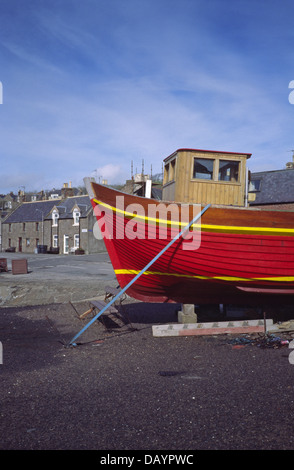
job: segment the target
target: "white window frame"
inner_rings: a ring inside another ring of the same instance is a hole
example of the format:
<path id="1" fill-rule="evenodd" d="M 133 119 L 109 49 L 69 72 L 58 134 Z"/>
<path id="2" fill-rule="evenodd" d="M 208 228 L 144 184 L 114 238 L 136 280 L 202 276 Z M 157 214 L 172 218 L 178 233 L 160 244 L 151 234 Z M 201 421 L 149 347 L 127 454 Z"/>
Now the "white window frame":
<path id="1" fill-rule="evenodd" d="M 79 210 L 75 208 L 73 211 L 73 217 L 74 221 L 73 225 L 76 226 L 80 225 L 79 224 L 80 215 L 80 211 Z"/>
<path id="2" fill-rule="evenodd" d="M 57 210 L 55 208 L 52 212 L 52 226 L 56 227 L 58 224 L 59 214 Z"/>

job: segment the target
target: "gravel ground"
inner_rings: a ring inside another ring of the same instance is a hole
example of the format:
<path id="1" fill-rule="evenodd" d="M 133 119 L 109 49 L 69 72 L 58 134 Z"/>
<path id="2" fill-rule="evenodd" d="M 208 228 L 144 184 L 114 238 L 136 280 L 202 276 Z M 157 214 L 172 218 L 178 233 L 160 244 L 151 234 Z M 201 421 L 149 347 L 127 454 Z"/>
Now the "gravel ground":
<path id="1" fill-rule="evenodd" d="M 235 345 L 231 343 L 233 335 L 157 338 L 152 336 L 152 324 L 176 321 L 177 306 L 134 302 L 127 304 L 124 310 L 130 322 L 119 328 L 112 324 L 112 330 L 96 320 L 80 337 L 78 347 L 66 347 L 72 338 L 91 319 L 80 320 L 77 316 L 88 309 L 88 302 L 73 303 L 1 308 L 0 338 L 3 348 L 3 362 L 0 366 L 0 394 L 1 398 L 0 445 L 1 450 L 50 450 L 143 451 L 193 452 L 199 450 L 282 450 L 294 448 L 294 366 L 289 363 L 289 347 L 273 348 L 262 348 L 255 344 Z"/>

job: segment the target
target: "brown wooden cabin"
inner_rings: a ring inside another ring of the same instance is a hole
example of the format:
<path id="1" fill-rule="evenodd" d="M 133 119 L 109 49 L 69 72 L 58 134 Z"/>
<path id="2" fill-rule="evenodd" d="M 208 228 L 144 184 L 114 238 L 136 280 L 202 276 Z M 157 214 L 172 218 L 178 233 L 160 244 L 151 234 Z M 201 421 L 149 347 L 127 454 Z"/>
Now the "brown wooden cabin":
<path id="1" fill-rule="evenodd" d="M 245 206 L 247 179 L 246 161 L 252 154 L 192 149 L 180 149 L 164 159 L 164 170 L 162 200 L 188 203 L 215 204 L 241 206 Z"/>

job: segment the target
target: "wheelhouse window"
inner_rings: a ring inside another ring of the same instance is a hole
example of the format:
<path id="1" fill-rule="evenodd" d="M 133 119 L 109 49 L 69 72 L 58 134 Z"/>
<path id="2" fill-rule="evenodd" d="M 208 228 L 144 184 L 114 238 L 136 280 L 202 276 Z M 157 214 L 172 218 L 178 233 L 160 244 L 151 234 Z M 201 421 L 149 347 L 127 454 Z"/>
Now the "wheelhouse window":
<path id="1" fill-rule="evenodd" d="M 194 178 L 200 179 L 211 180 L 213 179 L 214 160 L 212 159 L 194 158 L 193 177 Z"/>
<path id="2" fill-rule="evenodd" d="M 219 163 L 219 169 L 218 180 L 221 181 L 238 182 L 239 180 L 239 169 L 240 163 L 239 161 L 225 160 L 220 160 Z"/>
<path id="3" fill-rule="evenodd" d="M 165 183 L 173 181 L 175 181 L 175 174 L 176 160 L 175 158 L 164 166 L 164 181 Z"/>
<path id="4" fill-rule="evenodd" d="M 175 179 L 175 167 L 176 161 L 175 159 L 170 162 L 169 173 L 169 181 L 174 181 Z"/>

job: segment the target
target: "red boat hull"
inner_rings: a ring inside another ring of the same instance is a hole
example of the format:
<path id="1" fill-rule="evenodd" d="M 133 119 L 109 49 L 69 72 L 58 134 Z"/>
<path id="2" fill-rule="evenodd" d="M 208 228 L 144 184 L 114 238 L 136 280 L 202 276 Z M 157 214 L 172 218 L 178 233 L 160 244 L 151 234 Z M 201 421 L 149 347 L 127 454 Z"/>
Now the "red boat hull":
<path id="1" fill-rule="evenodd" d="M 201 219 L 201 230 L 193 234 L 196 249 L 191 249 L 189 242 L 181 237 L 153 263 L 127 291 L 129 295 L 137 299 L 150 302 L 175 302 L 197 304 L 228 303 L 252 305 L 259 305 L 279 303 L 290 304 L 294 302 L 294 212 L 286 212 L 212 207 L 205 212 Z M 179 230 L 179 226 L 170 216 L 167 220 L 166 237 L 162 237 L 160 218 L 156 219 L 148 216 L 150 204 L 159 206 L 160 202 L 123 194 L 92 182 L 91 187 L 93 196 L 91 200 L 119 285 L 123 288 L 163 249 Z M 143 208 L 143 215 L 130 214 L 129 209 L 130 205 Z M 120 195 L 120 205 L 117 209 L 117 199 Z M 188 210 L 191 218 L 193 206 Z"/>

